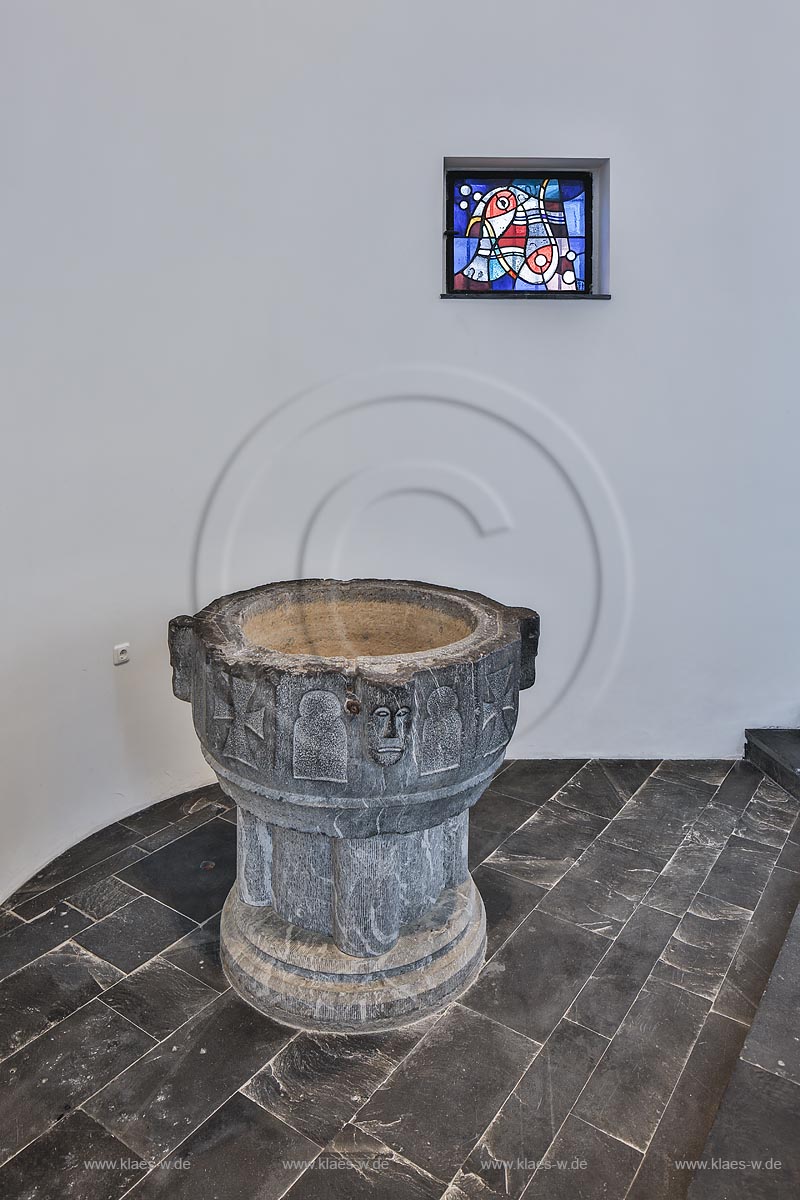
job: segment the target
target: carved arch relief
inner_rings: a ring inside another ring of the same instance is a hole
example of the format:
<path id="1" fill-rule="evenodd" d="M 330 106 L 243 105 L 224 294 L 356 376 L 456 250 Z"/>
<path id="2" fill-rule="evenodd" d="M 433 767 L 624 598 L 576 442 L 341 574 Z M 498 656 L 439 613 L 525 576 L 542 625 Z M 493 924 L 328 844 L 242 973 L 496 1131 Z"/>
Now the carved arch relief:
<path id="1" fill-rule="evenodd" d="M 324 690 L 311 690 L 303 695 L 299 704 L 299 712 L 293 728 L 293 778 L 347 783 L 347 732 L 343 718 L 341 702 L 335 693 Z"/>
<path id="2" fill-rule="evenodd" d="M 420 750 L 420 775 L 431 775 L 457 768 L 460 764 L 463 724 L 458 708 L 458 696 L 453 688 L 442 686 L 433 690 L 428 696 L 426 702 L 427 715 L 423 723 Z"/>

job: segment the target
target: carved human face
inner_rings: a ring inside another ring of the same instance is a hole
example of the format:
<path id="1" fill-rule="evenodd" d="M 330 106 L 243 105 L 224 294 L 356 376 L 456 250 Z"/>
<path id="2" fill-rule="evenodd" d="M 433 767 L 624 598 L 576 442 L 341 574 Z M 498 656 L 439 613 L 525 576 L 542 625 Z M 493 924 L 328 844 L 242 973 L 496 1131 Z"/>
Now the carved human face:
<path id="1" fill-rule="evenodd" d="M 410 706 L 395 697 L 386 696 L 370 713 L 367 728 L 368 746 L 373 759 L 383 766 L 392 765 L 398 762 L 404 752 L 411 713 Z"/>

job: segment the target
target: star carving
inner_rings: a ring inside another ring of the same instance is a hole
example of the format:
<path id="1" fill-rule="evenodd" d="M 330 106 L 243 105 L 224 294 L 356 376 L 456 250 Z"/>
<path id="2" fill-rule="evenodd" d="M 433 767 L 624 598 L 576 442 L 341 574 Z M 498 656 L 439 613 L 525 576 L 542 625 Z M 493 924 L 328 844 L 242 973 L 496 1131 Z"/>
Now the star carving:
<path id="1" fill-rule="evenodd" d="M 249 734 L 263 742 L 265 740 L 264 729 L 265 707 L 250 708 L 255 689 L 255 683 L 232 676 L 227 676 L 231 699 L 229 703 L 218 696 L 215 697 L 214 721 L 229 722 L 230 726 L 222 750 L 223 755 L 252 768 L 258 767 L 249 739 Z"/>

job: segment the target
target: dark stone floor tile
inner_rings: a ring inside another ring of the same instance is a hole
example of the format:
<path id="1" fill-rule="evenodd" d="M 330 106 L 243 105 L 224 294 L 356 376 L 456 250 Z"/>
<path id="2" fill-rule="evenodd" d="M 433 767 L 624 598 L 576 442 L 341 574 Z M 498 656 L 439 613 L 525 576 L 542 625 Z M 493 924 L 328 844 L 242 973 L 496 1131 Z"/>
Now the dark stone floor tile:
<path id="1" fill-rule="evenodd" d="M 771 805 L 755 798 L 747 807 L 737 822 L 734 832 L 737 836 L 774 848 L 779 852 L 786 842 L 793 815 L 789 813 L 776 813 Z"/>
<path id="2" fill-rule="evenodd" d="M 531 806 L 522 801 L 489 788 L 470 810 L 470 824 L 488 831 L 502 833 L 505 837 L 512 833 L 531 817 Z"/>
<path id="3" fill-rule="evenodd" d="M 556 801 L 550 801 L 535 812 L 528 822 L 509 837 L 486 861 L 489 865 L 543 887 L 550 887 L 559 880 L 606 825 L 604 819 L 573 809 L 567 808 Z"/>
<path id="4" fill-rule="evenodd" d="M 223 972 L 220 959 L 220 914 L 217 914 L 202 925 L 192 931 L 159 955 L 219 992 L 226 991 L 229 985 Z"/>
<path id="5" fill-rule="evenodd" d="M 464 1004 L 539 1042 L 544 1042 L 564 1014 L 608 947 L 608 940 L 545 913 L 535 910 L 484 967 L 477 981 L 463 996 Z"/>
<path id="6" fill-rule="evenodd" d="M 750 915 L 749 911 L 701 893 L 697 896 L 679 924 L 653 971 L 654 977 L 684 988 L 709 1000 L 713 1000 L 729 968 L 736 951 L 748 927 Z"/>
<path id="7" fill-rule="evenodd" d="M 761 782 L 754 795 L 754 799 L 759 799 L 774 805 L 779 809 L 787 809 L 794 812 L 796 821 L 800 814 L 800 799 L 789 792 L 771 778 L 765 777 Z"/>
<path id="8" fill-rule="evenodd" d="M 716 796 L 703 810 L 684 840 L 684 844 L 691 844 L 708 847 L 714 847 L 720 850 L 725 846 L 729 838 L 735 831 L 739 816 L 730 806 L 717 803 Z"/>
<path id="9" fill-rule="evenodd" d="M 750 1025 L 800 899 L 800 877 L 777 866 L 768 882 L 713 1005 L 715 1010 L 745 1024 Z"/>
<path id="10" fill-rule="evenodd" d="M 169 962 L 155 958 L 119 982 L 103 995 L 103 1002 L 159 1040 L 163 1039 L 214 999 L 219 993 Z"/>
<path id="11" fill-rule="evenodd" d="M 146 852 L 134 845 L 126 848 L 71 878 L 35 896 L 18 907 L 17 912 L 24 918 L 29 920 L 44 912 L 57 903 L 70 900 L 73 894 L 78 894 L 144 857 Z"/>
<path id="12" fill-rule="evenodd" d="M 632 850 L 609 843 L 596 843 L 587 849 L 576 863 L 539 904 L 539 909 L 560 917 L 593 932 L 613 938 L 633 913 L 637 905 L 656 880 L 664 864 L 663 860 L 645 852 Z"/>
<path id="13" fill-rule="evenodd" d="M 126 817 L 120 818 L 120 823 L 133 830 L 143 837 L 151 834 L 178 820 L 184 815 L 181 811 L 182 796 L 172 797 L 140 810 Z"/>
<path id="14" fill-rule="evenodd" d="M 602 766 L 607 774 L 627 801 L 642 785 L 658 766 L 660 760 L 656 759 L 640 760 L 616 760 L 602 759 Z"/>
<path id="15" fill-rule="evenodd" d="M 394 1068 L 431 1028 L 437 1018 L 430 1019 L 395 1031 L 348 1036 L 304 1032 L 284 1047 L 269 1064 L 243 1088 L 243 1093 L 320 1145 L 329 1143 L 386 1079 Z"/>
<path id="16" fill-rule="evenodd" d="M 226 820 L 235 825 L 238 820 L 238 811 L 236 807 L 233 807 L 220 814 L 221 818 Z"/>
<path id="17" fill-rule="evenodd" d="M 109 1084 L 85 1105 L 87 1112 L 144 1159 L 156 1162 L 175 1148 L 282 1047 L 294 1033 L 256 1011 L 229 991 L 218 998 Z"/>
<path id="18" fill-rule="evenodd" d="M 651 980 L 639 994 L 578 1101 L 575 1113 L 606 1132 L 643 1151 L 651 1138 L 700 1031 L 709 1008 L 708 1001 L 681 988 Z"/>
<path id="19" fill-rule="evenodd" d="M 153 1039 L 102 1004 L 100 1000 L 93 1000 L 0 1064 L 0 1162 L 4 1161 L 44 1131 L 144 1053 L 153 1043 Z"/>
<path id="20" fill-rule="evenodd" d="M 135 832 L 118 823 L 114 823 L 95 833 L 72 847 L 56 858 L 23 885 L 7 902 L 8 906 L 17 909 L 25 901 L 64 882 L 135 842 L 138 838 Z"/>
<path id="21" fill-rule="evenodd" d="M 626 794 L 616 785 L 602 763 L 598 761 L 590 761 L 558 792 L 558 803 L 611 820 L 631 796 Z"/>
<path id="22" fill-rule="evenodd" d="M 448 1181 L 511 1093 L 539 1048 L 516 1032 L 456 1004 L 447 1011 L 357 1115 L 354 1124 L 441 1180 Z M 458 1085 L 447 1090 L 446 1102 L 441 1092 L 444 1080 L 457 1080 Z"/>
<path id="23" fill-rule="evenodd" d="M 753 911 L 756 906 L 770 877 L 778 854 L 774 849 L 748 839 L 732 836 L 703 883 L 703 893 Z"/>
<path id="24" fill-rule="evenodd" d="M 163 1197 L 176 1200 L 278 1200 L 319 1153 L 319 1147 L 240 1094 L 235 1094 L 184 1141 L 173 1154 L 152 1170 L 131 1194 L 135 1200 Z"/>
<path id="25" fill-rule="evenodd" d="M 800 1022 L 798 1018 L 798 993 L 800 989 L 800 909 L 794 917 L 787 936 L 771 974 L 741 1055 L 748 1062 L 787 1079 L 800 1086 Z"/>
<path id="26" fill-rule="evenodd" d="M 800 845 L 800 816 L 798 816 L 788 836 L 788 841 L 795 844 Z"/>
<path id="27" fill-rule="evenodd" d="M 641 905 L 632 916 L 615 941 L 597 965 L 566 1015 L 570 1018 L 608 1038 L 613 1036 L 633 1003 L 678 924 L 678 917 Z"/>
<path id="28" fill-rule="evenodd" d="M 787 841 L 782 849 L 776 864 L 779 867 L 800 874 L 800 844 L 791 841 Z"/>
<path id="29" fill-rule="evenodd" d="M 696 1160 L 700 1158 L 726 1085 L 735 1067 L 744 1036 L 744 1028 L 738 1024 L 711 1011 L 691 1053 L 645 1155 L 626 1200 L 684 1200 L 693 1172 L 676 1164 L 681 1160 Z"/>
<path id="30" fill-rule="evenodd" d="M 24 923 L 24 919 L 12 911 L 3 908 L 0 912 L 0 937 L 20 926 Z"/>
<path id="31" fill-rule="evenodd" d="M 491 957 L 534 908 L 540 899 L 547 894 L 545 889 L 483 865 L 473 873 L 473 879 L 482 897 L 486 912 L 487 934 L 487 958 Z"/>
<path id="32" fill-rule="evenodd" d="M 588 760 L 584 759 L 574 760 L 559 759 L 543 760 L 518 760 L 493 781 L 493 787 L 497 790 L 535 806 L 539 806 L 555 795 L 567 782 Z"/>
<path id="33" fill-rule="evenodd" d="M 186 917 L 147 896 L 142 896 L 77 935 L 74 940 L 87 949 L 110 962 L 125 972 L 130 972 L 192 930 L 192 922 Z"/>
<path id="34" fill-rule="evenodd" d="M 91 924 L 90 919 L 67 904 L 59 903 L 51 910 L 31 921 L 13 929 L 5 935 L 0 943 L 0 981 L 48 951 L 65 942 Z"/>
<path id="35" fill-rule="evenodd" d="M 179 798 L 182 802 L 181 808 L 184 813 L 190 814 L 204 808 L 218 808 L 228 810 L 235 808 L 235 803 L 224 791 L 217 780 L 184 793 Z"/>
<path id="36" fill-rule="evenodd" d="M 646 896 L 646 905 L 680 917 L 684 915 L 720 854 L 719 847 L 700 844 L 693 842 L 684 842 L 678 849 Z"/>
<path id="37" fill-rule="evenodd" d="M 162 829 L 167 825 L 180 822 L 187 817 L 204 812 L 209 819 L 217 813 L 228 810 L 232 803 L 222 790 L 217 782 L 161 801 L 124 818 L 120 822 L 144 835 L 149 835 Z"/>
<path id="38" fill-rule="evenodd" d="M 216 817 L 224 818 L 228 816 L 228 811 L 209 807 L 190 814 L 175 822 L 167 825 L 143 838 L 136 844 L 143 850 L 150 854 L 176 841 L 192 830 L 208 823 Z"/>
<path id="39" fill-rule="evenodd" d="M 764 778 L 763 773 L 746 760 L 740 760 L 735 762 L 721 784 L 714 798 L 714 803 L 728 808 L 735 813 L 741 813 L 750 801 L 756 790 Z"/>
<path id="40" fill-rule="evenodd" d="M 477 1145 L 464 1163 L 453 1182 L 462 1195 L 472 1200 L 488 1200 L 492 1196 L 504 1200 L 518 1200 L 533 1175 L 536 1163 L 543 1157 L 608 1044 L 605 1038 L 568 1021 L 562 1021 L 558 1025 Z"/>
<path id="41" fill-rule="evenodd" d="M 347 1126 L 325 1150 L 286 1195 L 286 1200 L 438 1200 L 442 1193 L 442 1183 L 378 1140 L 351 1126 Z"/>
<path id="42" fill-rule="evenodd" d="M 220 910 L 236 878 L 236 830 L 230 823 L 217 818 L 204 824 L 125 870 L 121 875 L 124 881 L 201 923 Z"/>
<path id="43" fill-rule="evenodd" d="M 656 773 L 663 778 L 673 779 L 679 782 L 688 781 L 699 781 L 717 788 L 724 780 L 734 764 L 734 760 L 668 760 L 661 761 Z"/>
<path id="44" fill-rule="evenodd" d="M 770 780 L 765 780 L 758 788 L 753 798 L 741 815 L 735 831 L 737 835 L 771 846 L 781 849 L 786 841 L 800 810 L 800 802 Z"/>
<path id="45" fill-rule="evenodd" d="M 127 903 L 141 895 L 139 891 L 112 875 L 86 887 L 70 896 L 70 904 L 95 920 L 103 919 Z"/>
<path id="46" fill-rule="evenodd" d="M 641 1160 L 641 1154 L 635 1149 L 617 1140 L 573 1115 L 568 1118 L 546 1157 L 543 1165 L 539 1167 L 525 1196 L 526 1200 L 622 1200 Z"/>
<path id="47" fill-rule="evenodd" d="M 127 1148 L 81 1110 L 77 1110 L 53 1126 L 0 1169 L 0 1194 L 12 1200 L 67 1200 L 70 1196 L 76 1200 L 117 1200 L 142 1177 L 143 1172 Z M 88 1163 L 104 1164 L 100 1166 L 87 1166 Z"/>
<path id="48" fill-rule="evenodd" d="M 800 1087 L 740 1060 L 725 1093 L 702 1156 L 709 1164 L 709 1169 L 698 1170 L 688 1192 L 688 1200 L 787 1200 L 800 1194 Z M 728 1170 L 710 1167 L 714 1159 L 759 1164 L 757 1168 L 746 1165 L 743 1169 Z M 780 1169 L 766 1167 L 766 1162 L 781 1161 Z"/>
<path id="49" fill-rule="evenodd" d="M 649 852 L 666 861 L 673 855 L 713 794 L 713 786 L 697 781 L 680 782 L 654 774 L 636 793 L 609 824 L 600 836 L 602 842 L 611 842 L 631 849 Z"/>
<path id="50" fill-rule="evenodd" d="M 122 973 L 110 964 L 98 958 L 71 942 L 66 942 L 6 978 L 0 985 L 0 1059 L 15 1052 L 52 1025 L 60 1021 L 122 978 Z"/>
<path id="51" fill-rule="evenodd" d="M 488 831 L 474 825 L 470 821 L 469 836 L 468 862 L 470 870 L 474 870 L 481 863 L 503 842 L 508 835 L 501 831 Z"/>

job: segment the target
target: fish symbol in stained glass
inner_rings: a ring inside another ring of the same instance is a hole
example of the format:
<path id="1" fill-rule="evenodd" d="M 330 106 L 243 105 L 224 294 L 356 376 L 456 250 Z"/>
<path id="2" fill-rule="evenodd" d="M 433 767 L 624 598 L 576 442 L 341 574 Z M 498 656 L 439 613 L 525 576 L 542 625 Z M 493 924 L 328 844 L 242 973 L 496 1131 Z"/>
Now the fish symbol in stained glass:
<path id="1" fill-rule="evenodd" d="M 590 180 L 584 177 L 544 176 L 538 179 L 472 175 L 451 177 L 450 191 L 452 219 L 448 288 L 450 292 L 590 291 L 590 268 L 591 250 L 587 235 L 587 213 L 590 203 Z"/>

